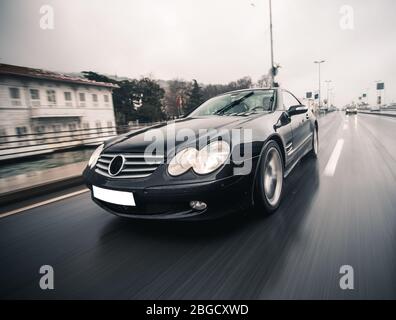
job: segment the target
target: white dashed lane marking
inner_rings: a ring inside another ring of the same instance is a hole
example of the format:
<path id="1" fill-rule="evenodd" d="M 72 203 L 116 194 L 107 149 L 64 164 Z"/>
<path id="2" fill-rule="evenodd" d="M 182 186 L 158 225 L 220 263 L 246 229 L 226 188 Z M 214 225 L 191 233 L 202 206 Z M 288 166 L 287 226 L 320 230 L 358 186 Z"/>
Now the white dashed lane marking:
<path id="1" fill-rule="evenodd" d="M 343 139 L 339 139 L 337 142 L 331 155 L 324 171 L 324 175 L 329 177 L 333 177 L 335 173 L 337 165 L 339 159 L 343 148 L 344 142 L 344 140 Z"/>

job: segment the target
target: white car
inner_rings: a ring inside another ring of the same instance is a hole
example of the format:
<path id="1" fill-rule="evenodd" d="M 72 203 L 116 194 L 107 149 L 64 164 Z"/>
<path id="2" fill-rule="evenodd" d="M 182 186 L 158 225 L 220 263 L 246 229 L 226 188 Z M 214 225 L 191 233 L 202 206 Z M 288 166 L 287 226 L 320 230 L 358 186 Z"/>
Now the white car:
<path id="1" fill-rule="evenodd" d="M 357 107 L 355 106 L 348 106 L 346 109 L 346 115 L 351 114 L 357 114 Z"/>

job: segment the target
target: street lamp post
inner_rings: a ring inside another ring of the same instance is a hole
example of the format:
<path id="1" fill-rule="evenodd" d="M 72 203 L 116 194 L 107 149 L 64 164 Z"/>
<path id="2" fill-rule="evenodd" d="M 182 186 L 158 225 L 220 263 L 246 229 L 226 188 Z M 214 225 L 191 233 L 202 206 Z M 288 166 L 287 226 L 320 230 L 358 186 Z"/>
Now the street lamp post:
<path id="1" fill-rule="evenodd" d="M 273 86 L 274 82 L 275 71 L 274 66 L 274 61 L 273 42 L 273 33 L 272 14 L 272 2 L 273 1 L 269 0 L 269 5 L 270 23 L 270 38 L 271 56 L 271 73 L 270 71 L 271 77 L 271 83 Z"/>
<path id="2" fill-rule="evenodd" d="M 327 107 L 329 107 L 330 101 L 329 90 L 330 92 L 330 87 L 329 87 L 331 82 L 333 81 L 331 80 L 325 80 L 325 81 L 327 85 Z"/>
<path id="3" fill-rule="evenodd" d="M 273 31 L 272 12 L 272 0 L 269 0 L 269 18 L 270 26 L 269 24 L 270 34 L 270 52 L 271 62 L 271 66 L 269 74 L 271 85 L 272 86 L 274 86 L 275 82 L 275 75 L 277 74 L 277 70 L 279 66 L 277 67 L 275 67 L 274 58 L 273 39 Z M 255 7 L 254 3 L 251 3 L 251 6 Z"/>
<path id="4" fill-rule="evenodd" d="M 370 106 L 369 105 L 369 90 L 371 89 L 367 88 L 365 89 L 366 99 L 366 105 L 367 103 L 366 107 Z"/>
<path id="5" fill-rule="evenodd" d="M 320 69 L 321 65 L 321 64 L 325 62 L 325 60 L 322 60 L 318 61 L 314 61 L 315 64 L 318 64 L 319 70 L 319 90 L 318 95 L 319 95 L 318 99 L 319 97 L 319 110 L 320 112 L 321 102 L 321 67 Z"/>

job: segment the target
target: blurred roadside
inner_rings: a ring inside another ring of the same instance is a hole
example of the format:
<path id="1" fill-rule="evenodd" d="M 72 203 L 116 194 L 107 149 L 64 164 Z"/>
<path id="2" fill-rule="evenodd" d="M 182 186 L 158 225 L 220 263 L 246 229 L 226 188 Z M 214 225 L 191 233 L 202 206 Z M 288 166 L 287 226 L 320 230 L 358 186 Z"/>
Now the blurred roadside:
<path id="1" fill-rule="evenodd" d="M 155 124 L 151 123 L 142 124 L 132 123 L 128 126 L 124 126 L 115 128 L 111 128 L 111 134 L 104 134 L 102 131 L 99 137 L 95 132 L 95 137 L 93 142 L 86 144 L 81 143 L 78 139 L 71 138 L 70 132 L 66 132 L 67 139 L 63 141 L 62 145 L 57 145 L 57 149 L 53 147 L 52 141 L 53 137 L 49 138 L 44 134 L 39 137 L 28 138 L 29 143 L 36 151 L 31 155 L 27 157 L 23 157 L 7 159 L 0 159 L 0 206 L 53 192 L 78 185 L 82 185 L 82 173 L 95 147 L 103 141 L 115 136 L 115 132 L 129 132 Z M 12 143 L 16 147 L 5 148 L 0 148 L 11 154 L 20 150 L 19 144 Z M 45 149 L 45 153 L 37 152 L 38 149 Z M 73 135 L 78 136 L 79 132 Z M 23 143 L 26 141 L 18 141 Z"/>

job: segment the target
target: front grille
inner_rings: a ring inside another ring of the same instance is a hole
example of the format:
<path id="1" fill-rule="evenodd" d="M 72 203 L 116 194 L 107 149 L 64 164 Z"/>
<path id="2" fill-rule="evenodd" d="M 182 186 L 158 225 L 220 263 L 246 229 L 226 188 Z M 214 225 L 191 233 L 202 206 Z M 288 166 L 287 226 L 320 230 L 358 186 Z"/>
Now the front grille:
<path id="1" fill-rule="evenodd" d="M 149 176 L 158 168 L 160 164 L 164 163 L 164 157 L 161 155 L 147 155 L 143 153 L 137 154 L 102 154 L 98 160 L 95 171 L 100 174 L 110 178 L 144 178 Z M 124 168 L 115 176 L 110 176 L 108 172 L 108 168 L 113 158 L 122 155 L 125 159 Z"/>

